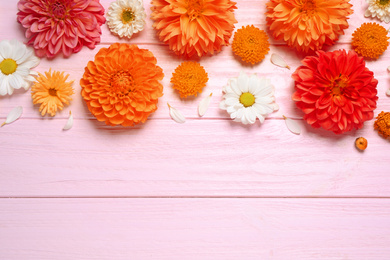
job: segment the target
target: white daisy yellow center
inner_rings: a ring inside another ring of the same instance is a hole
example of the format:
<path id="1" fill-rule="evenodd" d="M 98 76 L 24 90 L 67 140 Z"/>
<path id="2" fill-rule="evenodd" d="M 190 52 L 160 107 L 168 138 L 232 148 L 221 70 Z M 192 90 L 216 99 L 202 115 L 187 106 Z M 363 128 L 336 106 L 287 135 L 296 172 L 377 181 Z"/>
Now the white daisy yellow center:
<path id="1" fill-rule="evenodd" d="M 382 5 L 387 5 L 389 2 L 389 0 L 379 0 L 379 4 Z"/>
<path id="2" fill-rule="evenodd" d="M 11 59 L 4 59 L 0 64 L 0 69 L 3 74 L 7 75 L 11 74 L 15 72 L 18 66 L 15 60 Z"/>
<path id="3" fill-rule="evenodd" d="M 239 99 L 240 103 L 243 104 L 244 107 L 248 107 L 252 106 L 255 102 L 255 98 L 253 94 L 248 92 L 246 92 L 242 94 L 241 95 Z"/>
<path id="4" fill-rule="evenodd" d="M 121 19 L 124 24 L 130 23 L 131 22 L 135 19 L 135 15 L 133 11 L 131 10 L 133 9 L 127 8 L 125 10 L 124 8 L 121 15 Z"/>

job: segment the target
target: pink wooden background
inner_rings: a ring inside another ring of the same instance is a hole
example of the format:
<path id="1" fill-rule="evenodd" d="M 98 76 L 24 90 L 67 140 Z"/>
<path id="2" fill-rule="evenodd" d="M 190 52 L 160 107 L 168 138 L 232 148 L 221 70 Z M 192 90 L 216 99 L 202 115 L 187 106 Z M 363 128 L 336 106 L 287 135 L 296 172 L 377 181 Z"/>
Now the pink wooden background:
<path id="1" fill-rule="evenodd" d="M 128 41 L 120 40 L 109 32 L 107 26 L 103 25 L 102 41 L 94 51 L 87 48 L 67 59 L 60 57 L 50 61 L 43 59 L 36 70 L 42 73 L 50 68 L 66 71 L 75 82 L 73 86 L 76 91 L 71 104 L 53 118 L 42 118 L 32 103 L 29 91 L 16 91 L 12 96 L 0 97 L 0 120 L 4 121 L 12 107 L 23 105 L 24 113 L 21 119 L 0 129 L 0 260 L 29 259 L 222 259 L 333 259 L 390 259 L 390 143 L 377 135 L 372 126 L 373 120 L 366 122 L 363 129 L 340 135 L 312 129 L 302 121 L 302 115 L 291 100 L 293 82 L 290 77 L 303 57 L 279 42 L 272 41 L 271 51 L 260 65 L 252 67 L 243 65 L 234 58 L 230 45 L 217 55 L 199 60 L 209 74 L 209 82 L 201 95 L 191 100 L 181 100 L 171 87 L 169 81 L 173 71 L 182 61 L 158 41 L 150 19 L 150 2 L 144 4 L 148 15 L 146 29 Z M 159 108 L 145 124 L 132 128 L 108 127 L 94 119 L 81 99 L 79 82 L 88 60 L 92 60 L 99 49 L 117 41 L 137 44 L 153 52 L 164 71 L 164 95 L 159 102 Z M 236 77 L 240 70 L 270 77 L 276 89 L 276 100 L 280 107 L 280 111 L 270 115 L 263 125 L 242 126 L 229 120 L 225 111 L 219 110 L 218 105 L 221 99 L 221 89 L 230 77 Z M 16 22 L 17 0 L 0 0 L 0 40 L 14 38 L 25 41 L 23 28 Z M 253 0 L 237 0 L 236 29 L 251 23 L 265 30 L 265 1 Z M 386 69 L 390 64 L 390 49 L 379 60 L 366 63 L 379 81 L 378 88 L 379 101 L 375 116 L 382 111 L 390 111 L 390 98 L 385 95 L 390 79 Z M 361 23 L 371 21 L 363 16 L 366 5 L 365 0 L 352 0 L 354 12 L 349 21 L 350 26 L 337 44 L 327 50 L 350 49 L 351 34 Z M 302 125 L 302 134 L 298 136 L 290 133 L 285 126 L 282 114 L 297 119 Z M 213 92 L 212 104 L 203 119 L 197 116 L 197 106 L 200 99 Z M 182 111 L 187 117 L 186 124 L 177 124 L 169 118 L 167 102 Z M 272 52 L 284 56 L 292 69 L 288 70 L 273 66 L 269 60 Z M 369 145 L 365 153 L 358 152 L 354 146 L 354 139 L 360 136 L 367 137 Z M 72 130 L 62 131 L 70 109 L 74 115 L 75 121 Z M 111 0 L 100 0 L 107 9 Z"/>

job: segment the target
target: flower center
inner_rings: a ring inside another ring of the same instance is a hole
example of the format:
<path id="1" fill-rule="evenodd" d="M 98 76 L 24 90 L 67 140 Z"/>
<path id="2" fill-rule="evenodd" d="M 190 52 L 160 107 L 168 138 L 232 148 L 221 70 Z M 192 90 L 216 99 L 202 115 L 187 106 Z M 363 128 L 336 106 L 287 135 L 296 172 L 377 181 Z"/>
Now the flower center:
<path id="1" fill-rule="evenodd" d="M 128 8 L 126 9 L 124 9 L 121 16 L 122 22 L 125 24 L 129 23 L 135 19 L 134 12 L 133 13 L 132 9 Z"/>
<path id="2" fill-rule="evenodd" d="M 189 17 L 191 21 L 197 18 L 198 18 L 202 11 L 203 4 L 203 0 L 187 0 L 187 12 Z"/>
<path id="3" fill-rule="evenodd" d="M 49 88 L 48 92 L 50 96 L 57 96 L 57 90 L 53 88 Z"/>
<path id="4" fill-rule="evenodd" d="M 240 103 L 244 105 L 244 107 L 248 107 L 252 106 L 255 102 L 255 98 L 253 94 L 248 92 L 246 92 L 242 94 L 241 95 L 239 99 Z"/>
<path id="5" fill-rule="evenodd" d="M 382 5 L 387 5 L 389 2 L 389 0 L 379 0 L 379 4 Z"/>
<path id="6" fill-rule="evenodd" d="M 336 79 L 332 82 L 331 89 L 333 95 L 335 96 L 339 95 L 343 93 L 343 89 L 348 86 L 348 78 L 346 76 L 342 75 L 340 75 L 340 77 Z"/>
<path id="7" fill-rule="evenodd" d="M 58 1 L 56 1 L 51 5 L 51 9 L 54 16 L 59 19 L 64 19 L 66 15 L 66 8 L 62 2 Z"/>
<path id="8" fill-rule="evenodd" d="M 11 74 L 15 72 L 18 66 L 16 62 L 12 59 L 4 59 L 0 64 L 0 69 L 3 74 L 7 75 Z"/>
<path id="9" fill-rule="evenodd" d="M 120 71 L 111 78 L 111 85 L 113 92 L 117 93 L 121 95 L 126 95 L 134 89 L 134 82 L 133 78 L 128 72 Z"/>
<path id="10" fill-rule="evenodd" d="M 316 5 L 314 0 L 304 0 L 300 3 L 302 4 L 301 7 L 301 12 L 305 13 L 309 15 L 312 15 L 314 12 L 316 8 Z"/>

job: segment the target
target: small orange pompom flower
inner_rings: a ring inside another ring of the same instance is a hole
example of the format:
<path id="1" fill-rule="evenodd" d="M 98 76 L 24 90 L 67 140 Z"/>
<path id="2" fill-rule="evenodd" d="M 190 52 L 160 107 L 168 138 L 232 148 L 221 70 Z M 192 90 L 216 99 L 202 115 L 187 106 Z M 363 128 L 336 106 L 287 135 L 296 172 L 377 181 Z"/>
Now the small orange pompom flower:
<path id="1" fill-rule="evenodd" d="M 157 61 L 153 54 L 148 49 L 141 49 L 134 45 L 114 43 L 108 48 L 101 48 L 95 57 L 95 61 L 89 61 L 84 73 L 83 78 L 79 81 L 82 88 L 81 93 L 90 111 L 98 120 L 112 126 L 119 125 L 128 126 L 132 126 L 146 121 L 149 115 L 157 109 L 158 98 L 163 95 L 163 86 L 159 81 L 163 79 L 164 75 L 162 69 L 156 65 Z"/>
<path id="2" fill-rule="evenodd" d="M 352 35 L 353 36 L 352 41 L 352 45 L 355 51 L 362 56 L 367 58 L 376 59 L 386 50 L 389 44 L 387 35 L 388 31 L 382 26 L 376 23 L 363 23 L 360 27 L 356 29 Z"/>
<path id="3" fill-rule="evenodd" d="M 227 45 L 234 29 L 234 23 L 237 22 L 233 12 L 236 8 L 236 3 L 230 0 L 152 0 L 151 14 L 151 18 L 154 22 L 153 26 L 158 32 L 159 40 L 169 45 L 169 49 L 173 50 L 176 54 L 181 56 L 190 57 L 196 54 L 200 57 L 206 54 L 213 54 L 220 51 L 223 45 Z"/>
<path id="4" fill-rule="evenodd" d="M 390 112 L 384 112 L 382 111 L 377 117 L 375 122 L 374 123 L 374 129 L 378 130 L 378 133 L 384 137 L 385 138 L 390 137 Z"/>
<path id="5" fill-rule="evenodd" d="M 237 56 L 241 57 L 242 60 L 248 63 L 255 64 L 263 60 L 265 56 L 268 52 L 270 50 L 269 46 L 270 46 L 266 32 L 257 28 L 252 25 L 248 26 L 238 29 L 234 36 L 232 45 L 233 51 Z"/>
<path id="6" fill-rule="evenodd" d="M 269 0 L 267 4 L 266 20 L 271 33 L 276 40 L 284 40 L 288 46 L 292 47 L 302 52 L 307 52 L 310 50 L 320 50 L 325 45 L 332 45 L 344 32 L 349 26 L 346 18 L 353 13 L 352 6 L 348 0 Z"/>
<path id="7" fill-rule="evenodd" d="M 70 100 L 72 100 L 71 95 L 74 94 L 74 90 L 71 86 L 73 83 L 73 81 L 66 81 L 70 74 L 64 75 L 64 72 L 55 71 L 54 70 L 52 74 L 51 69 L 43 75 L 39 72 L 36 81 L 31 88 L 31 93 L 33 104 L 40 104 L 39 111 L 43 117 L 46 113 L 51 116 L 55 116 L 56 112 L 63 109 L 64 105 L 68 105 Z"/>
<path id="8" fill-rule="evenodd" d="M 201 93 L 203 88 L 206 84 L 208 80 L 208 75 L 203 67 L 197 62 L 188 61 L 182 63 L 177 67 L 172 75 L 171 82 L 173 84 L 173 88 L 179 91 L 180 97 L 185 98 L 188 96 L 194 95 L 197 96 L 197 93 Z"/>

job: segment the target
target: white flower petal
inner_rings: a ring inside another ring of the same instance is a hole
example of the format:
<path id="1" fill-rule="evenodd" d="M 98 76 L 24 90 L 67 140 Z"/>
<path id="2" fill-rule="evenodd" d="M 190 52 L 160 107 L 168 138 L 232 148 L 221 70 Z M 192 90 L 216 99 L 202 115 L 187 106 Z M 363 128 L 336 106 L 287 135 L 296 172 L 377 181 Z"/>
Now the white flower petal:
<path id="1" fill-rule="evenodd" d="M 18 106 L 11 110 L 7 116 L 6 120 L 1 126 L 1 127 L 5 125 L 5 124 L 9 124 L 13 122 L 18 119 L 22 115 L 23 111 L 23 107 L 22 106 Z"/>
<path id="2" fill-rule="evenodd" d="M 390 96 L 390 89 L 388 89 L 386 93 L 387 96 Z"/>
<path id="3" fill-rule="evenodd" d="M 168 104 L 169 110 L 170 115 L 173 120 L 178 123 L 185 123 L 186 120 L 184 116 L 180 111 L 173 107 Z"/>
<path id="4" fill-rule="evenodd" d="M 201 116 L 202 117 L 206 112 L 210 104 L 212 96 L 212 92 L 211 94 L 201 100 L 198 107 L 198 112 L 199 116 Z"/>
<path id="5" fill-rule="evenodd" d="M 73 116 L 70 110 L 69 112 L 69 117 L 67 121 L 67 122 L 63 128 L 63 130 L 68 130 L 72 128 L 73 126 L 73 120 L 74 122 Z"/>
<path id="6" fill-rule="evenodd" d="M 284 116 L 282 117 L 284 117 L 287 128 L 293 133 L 299 135 L 300 135 L 301 131 L 301 127 L 296 120 L 293 120 Z"/>
<path id="7" fill-rule="evenodd" d="M 3 96 L 7 94 L 8 94 L 8 87 L 9 85 L 8 80 L 8 76 L 5 76 L 1 79 L 0 84 L 0 95 Z"/>
<path id="8" fill-rule="evenodd" d="M 275 53 L 274 52 L 271 56 L 271 63 L 272 63 L 277 66 L 284 68 L 290 69 L 290 68 L 285 61 L 281 56 Z"/>
<path id="9" fill-rule="evenodd" d="M 239 76 L 237 80 L 238 82 L 238 87 L 241 92 L 241 93 L 245 93 L 249 91 L 249 83 L 248 85 L 249 78 L 245 72 L 241 71 Z"/>
<path id="10" fill-rule="evenodd" d="M 0 95 L 4 95 L 8 94 L 11 95 L 14 91 L 14 89 L 25 88 L 23 89 L 28 89 L 30 85 L 34 80 L 33 75 L 36 75 L 36 72 L 30 70 L 39 64 L 40 59 L 35 56 L 33 50 L 22 43 L 15 40 L 10 41 L 6 40 L 0 41 L 0 56 L 3 58 L 11 59 L 15 61 L 17 65 L 15 72 L 5 76 L 0 70 L 0 74 L 5 77 L 0 77 Z"/>

